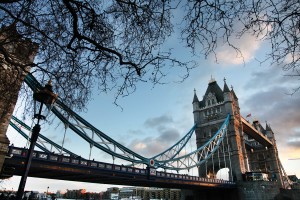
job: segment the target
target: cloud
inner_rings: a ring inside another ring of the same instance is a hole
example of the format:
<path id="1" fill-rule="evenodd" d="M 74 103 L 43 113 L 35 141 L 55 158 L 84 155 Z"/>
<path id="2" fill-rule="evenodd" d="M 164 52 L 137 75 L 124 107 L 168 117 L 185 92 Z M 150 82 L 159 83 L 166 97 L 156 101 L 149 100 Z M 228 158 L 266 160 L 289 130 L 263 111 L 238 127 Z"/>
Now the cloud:
<path id="1" fill-rule="evenodd" d="M 173 118 L 166 114 L 156 117 L 147 119 L 144 123 L 143 127 L 144 133 L 140 138 L 136 138 L 129 143 L 128 147 L 134 151 L 146 157 L 150 157 L 158 154 L 162 152 L 170 147 L 177 142 L 180 138 L 180 133 L 178 129 L 174 128 L 178 123 L 174 122 Z M 140 131 L 134 130 L 136 131 L 130 131 L 131 133 L 135 133 Z"/>
<path id="2" fill-rule="evenodd" d="M 139 152 L 140 152 L 144 151 L 147 147 L 147 146 L 144 142 L 136 140 L 134 143 L 133 148 L 135 150 Z"/>
<path id="3" fill-rule="evenodd" d="M 161 132 L 158 136 L 154 137 L 146 137 L 139 139 L 134 139 L 129 145 L 130 148 L 134 151 L 145 157 L 150 157 L 158 154 L 162 152 L 170 147 L 174 144 L 180 139 L 180 135 L 178 131 L 175 129 L 171 128 Z M 158 134 L 154 134 L 152 135 L 156 135 Z"/>
<path id="4" fill-rule="evenodd" d="M 288 144 L 290 147 L 297 147 L 295 148 L 300 149 L 300 140 L 297 140 L 293 141 L 289 141 Z"/>
<path id="5" fill-rule="evenodd" d="M 248 96 L 244 102 L 240 102 L 242 108 L 246 107 L 248 112 L 252 113 L 252 116 L 257 117 L 261 123 L 266 121 L 270 124 L 272 129 L 275 134 L 276 141 L 279 148 L 279 152 L 287 155 L 289 151 L 300 151 L 300 132 L 299 134 L 300 126 L 300 114 L 299 110 L 300 100 L 300 94 L 299 92 L 292 95 L 288 95 L 291 90 L 297 83 L 292 78 L 284 76 L 279 70 L 282 70 L 279 68 L 270 67 L 266 71 L 252 74 L 252 79 L 247 83 L 245 85 L 244 89 L 248 92 Z"/>
<path id="6" fill-rule="evenodd" d="M 230 41 L 233 46 L 238 48 L 239 50 L 240 51 L 236 51 L 236 49 L 227 45 L 224 45 L 218 48 L 216 52 L 217 58 L 218 63 L 222 63 L 222 65 L 237 65 L 249 62 L 250 60 L 254 58 L 256 52 L 259 48 L 261 44 L 262 41 L 257 39 L 255 36 L 248 34 L 244 34 L 241 38 L 237 39 L 233 39 Z"/>
<path id="7" fill-rule="evenodd" d="M 291 147 L 294 147 L 300 150 L 300 130 L 296 130 L 293 134 L 292 133 L 287 141 L 287 145 Z"/>
<path id="8" fill-rule="evenodd" d="M 289 76 L 288 73 L 290 72 L 283 71 L 281 67 L 277 66 L 270 66 L 272 67 L 263 68 L 267 70 L 264 71 L 260 69 L 258 69 L 258 71 L 253 72 L 251 75 L 252 78 L 245 84 L 244 89 L 250 90 L 253 89 L 268 90 L 266 89 L 272 88 L 277 86 L 280 87 L 286 87 L 285 91 L 287 94 L 294 88 L 298 86 L 299 86 L 299 81 L 298 77 Z"/>
<path id="9" fill-rule="evenodd" d="M 151 138 L 146 138 L 141 140 L 137 139 L 133 140 L 129 146 L 133 147 L 132 148 L 132 150 L 145 157 L 151 157 L 161 152 L 166 149 L 163 148 L 165 145 L 163 141 L 159 141 L 155 139 Z"/>
<path id="10" fill-rule="evenodd" d="M 163 126 L 168 123 L 168 124 L 173 122 L 173 120 L 170 116 L 164 115 L 161 116 L 153 118 L 147 119 L 144 124 L 145 124 L 146 127 L 157 128 L 161 127 L 162 126 Z"/>
<path id="11" fill-rule="evenodd" d="M 171 128 L 167 130 L 164 130 L 158 138 L 158 139 L 163 141 L 165 140 L 171 142 L 177 141 L 178 138 L 179 140 L 180 134 L 175 128 Z"/>

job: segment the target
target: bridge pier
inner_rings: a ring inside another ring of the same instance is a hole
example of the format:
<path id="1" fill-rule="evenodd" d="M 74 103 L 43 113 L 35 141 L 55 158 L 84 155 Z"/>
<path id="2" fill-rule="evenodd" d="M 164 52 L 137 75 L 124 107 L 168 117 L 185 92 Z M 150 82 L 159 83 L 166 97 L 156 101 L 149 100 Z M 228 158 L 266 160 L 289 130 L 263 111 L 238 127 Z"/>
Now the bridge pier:
<path id="1" fill-rule="evenodd" d="M 265 181 L 251 181 L 247 182 L 239 182 L 237 183 L 238 187 L 239 196 L 241 200 L 271 200 L 276 199 L 275 197 L 279 195 L 280 191 L 279 187 L 277 182 Z"/>
<path id="2" fill-rule="evenodd" d="M 265 129 L 256 119 L 251 123 L 241 116 L 239 102 L 233 88 L 229 89 L 225 80 L 223 90 L 219 86 L 213 77 L 209 82 L 206 92 L 200 102 L 195 91 L 193 101 L 193 109 L 194 121 L 197 126 L 195 130 L 197 149 L 205 145 L 212 137 L 216 133 L 228 114 L 230 114 L 230 120 L 227 129 L 226 138 L 220 143 L 219 147 L 214 153 L 199 169 L 199 177 L 214 177 L 221 168 L 229 168 L 229 180 L 239 183 L 236 195 L 232 199 L 251 200 L 258 199 L 262 200 L 273 199 L 280 193 L 279 188 L 288 188 L 284 183 L 283 170 L 279 159 L 275 136 L 270 126 L 267 123 Z M 255 178 L 253 181 L 243 182 L 244 176 L 249 172 L 254 172 L 268 174 L 271 181 L 262 181 L 266 179 Z M 199 191 L 186 192 L 186 196 L 194 196 L 196 200 L 199 196 Z M 215 195 L 212 193 L 202 193 L 201 194 L 206 199 L 210 199 L 210 195 Z M 215 199 L 221 199 L 222 191 L 216 191 L 221 196 L 216 196 Z"/>
<path id="3" fill-rule="evenodd" d="M 181 200 L 270 200 L 277 199 L 280 195 L 280 190 L 277 182 L 263 181 L 256 181 L 248 182 L 238 181 L 236 189 L 205 189 L 195 190 L 181 189 Z"/>
<path id="4" fill-rule="evenodd" d="M 11 26 L 0 28 L 0 43 L 1 47 L 0 60 L 1 61 L 0 68 L 0 124 L 0 170 L 2 170 L 3 165 L 5 158 L 8 149 L 9 141 L 6 134 L 13 111 L 18 98 L 18 94 L 23 80 L 27 73 L 29 72 L 37 50 L 37 45 L 28 40 L 24 40 L 18 33 L 16 29 L 15 25 L 9 25 Z"/>

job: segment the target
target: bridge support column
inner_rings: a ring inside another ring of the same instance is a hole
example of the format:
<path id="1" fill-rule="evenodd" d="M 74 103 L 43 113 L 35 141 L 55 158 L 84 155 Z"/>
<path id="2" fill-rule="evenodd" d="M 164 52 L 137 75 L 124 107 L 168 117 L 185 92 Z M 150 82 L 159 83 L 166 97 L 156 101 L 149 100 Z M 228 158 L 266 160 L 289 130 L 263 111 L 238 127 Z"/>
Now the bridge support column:
<path id="1" fill-rule="evenodd" d="M 269 154 L 271 158 L 271 162 L 272 168 L 273 174 L 272 172 L 271 178 L 276 180 L 278 187 L 278 188 L 282 188 L 286 189 L 285 186 L 284 179 L 283 181 L 283 176 L 281 170 L 281 165 L 279 160 L 277 148 L 276 143 L 274 143 L 274 144 L 269 151 Z"/>
<path id="2" fill-rule="evenodd" d="M 279 196 L 280 191 L 276 182 L 264 181 L 251 181 L 247 182 L 240 182 L 236 183 L 238 184 L 239 195 L 242 200 L 264 200 L 277 199 L 275 198 L 278 194 Z"/>
<path id="3" fill-rule="evenodd" d="M 29 71 L 33 61 L 35 55 L 37 50 L 37 45 L 27 40 L 22 39 L 22 38 L 18 33 L 14 24 L 10 26 L 1 28 L 0 31 L 0 44 L 1 48 L 0 59 L 0 99 L 0 170 L 2 169 L 6 154 L 8 149 L 9 141 L 6 134 L 13 111 L 18 98 L 18 94 L 23 80 L 25 76 Z"/>
<path id="4" fill-rule="evenodd" d="M 232 176 L 230 180 L 237 181 L 242 181 L 243 179 L 242 174 L 245 173 L 246 169 L 245 162 L 244 158 L 245 158 L 243 151 L 244 147 L 243 146 L 243 139 L 241 133 L 242 133 L 241 128 L 241 124 L 239 118 L 231 115 L 231 119 L 229 123 L 228 131 L 228 135 L 230 150 L 230 155 L 229 159 L 231 163 L 231 168 L 232 172 L 229 172 L 229 175 Z"/>
<path id="5" fill-rule="evenodd" d="M 1 170 L 4 163 L 5 157 L 7 153 L 9 143 L 10 143 L 6 135 L 5 136 L 6 130 L 4 134 L 2 134 L 3 130 L 2 127 L 2 123 L 0 126 L 1 126 L 0 135 L 0 166 Z"/>

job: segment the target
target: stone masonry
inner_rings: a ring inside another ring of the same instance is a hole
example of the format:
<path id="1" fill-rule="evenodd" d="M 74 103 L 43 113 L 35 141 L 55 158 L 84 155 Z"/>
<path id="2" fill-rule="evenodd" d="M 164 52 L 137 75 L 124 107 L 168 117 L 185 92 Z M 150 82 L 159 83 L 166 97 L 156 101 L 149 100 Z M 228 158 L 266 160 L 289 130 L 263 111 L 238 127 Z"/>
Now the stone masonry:
<path id="1" fill-rule="evenodd" d="M 32 63 L 35 55 L 37 51 L 37 45 L 25 39 L 22 39 L 16 30 L 15 24 L 7 27 L 2 27 L 0 30 L 0 94 L 1 92 L 0 99 L 0 170 L 2 168 L 7 151 L 9 143 L 9 141 L 6 135 L 7 129 L 16 103 L 18 98 L 18 94 L 22 83 L 22 81 L 29 70 Z"/>

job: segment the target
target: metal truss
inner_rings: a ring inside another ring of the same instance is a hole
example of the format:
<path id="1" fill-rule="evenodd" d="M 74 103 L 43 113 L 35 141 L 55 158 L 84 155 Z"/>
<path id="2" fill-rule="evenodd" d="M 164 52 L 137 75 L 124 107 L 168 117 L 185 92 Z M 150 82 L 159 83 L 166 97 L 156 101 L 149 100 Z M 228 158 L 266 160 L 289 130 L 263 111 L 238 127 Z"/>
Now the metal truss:
<path id="1" fill-rule="evenodd" d="M 145 164 L 149 163 L 149 159 L 146 158 L 138 154 L 119 143 L 108 136 L 96 128 L 81 117 L 62 102 L 58 99 L 54 105 L 51 111 L 66 125 L 64 126 L 69 128 L 90 144 L 90 148 L 95 147 L 109 154 L 114 158 L 118 158 L 127 161 L 131 163 L 141 163 Z M 37 91 L 41 86 L 39 82 L 29 73 L 25 78 L 25 82 L 33 91 Z"/>
<path id="2" fill-rule="evenodd" d="M 65 148 L 64 148 L 46 137 L 40 133 L 38 138 L 36 146 L 40 149 L 47 153 L 56 152 L 66 155 L 76 157 L 78 157 L 78 155 L 77 155 Z M 28 141 L 30 141 L 31 129 L 28 125 L 23 122 L 16 117 L 14 116 L 12 116 L 12 118 L 10 122 L 10 125 L 20 134 Z M 28 134 L 24 132 L 29 132 Z"/>
<path id="3" fill-rule="evenodd" d="M 182 148 L 181 141 L 166 151 L 152 158 L 154 161 L 154 167 L 167 169 L 179 171 L 180 170 L 188 170 L 195 167 L 199 167 L 203 163 L 210 158 L 219 147 L 226 134 L 230 116 L 229 114 L 220 128 L 214 136 L 202 146 L 196 150 L 182 156 L 181 153 Z M 189 140 L 191 133 L 188 133 L 182 140 L 183 143 L 188 137 Z M 192 130 L 195 128 L 193 126 Z M 185 142 L 184 146 L 187 143 Z"/>
<path id="4" fill-rule="evenodd" d="M 168 169 L 173 170 L 180 170 L 189 169 L 200 165 L 212 156 L 212 155 L 218 148 L 226 133 L 229 120 L 229 114 L 223 124 L 216 134 L 205 144 L 203 146 L 192 152 L 184 155 L 183 149 L 191 137 L 196 127 L 196 123 L 191 129 L 183 138 L 171 147 L 163 152 L 153 157 L 149 158 L 144 157 L 134 152 L 111 138 L 93 126 L 58 99 L 52 109 L 52 111 L 65 125 L 65 127 L 69 128 L 90 144 L 90 151 L 94 147 L 103 151 L 110 155 L 114 158 L 118 158 L 129 162 L 133 165 L 140 164 L 144 164 L 151 167 Z M 33 91 L 37 91 L 41 86 L 37 80 L 29 73 L 25 78 L 25 82 Z"/>
<path id="5" fill-rule="evenodd" d="M 155 161 L 155 162 L 166 161 L 174 159 L 175 157 L 179 155 L 179 154 L 186 145 L 187 143 L 190 139 L 192 135 L 193 134 L 196 127 L 196 124 L 195 124 L 186 135 L 175 144 L 171 147 L 163 152 L 149 159 Z M 155 163 L 152 164 L 155 165 Z"/>

